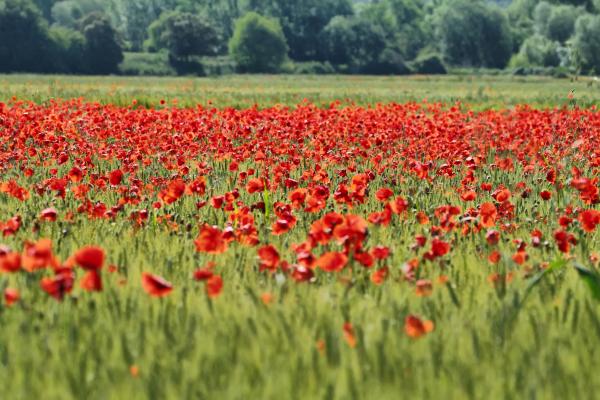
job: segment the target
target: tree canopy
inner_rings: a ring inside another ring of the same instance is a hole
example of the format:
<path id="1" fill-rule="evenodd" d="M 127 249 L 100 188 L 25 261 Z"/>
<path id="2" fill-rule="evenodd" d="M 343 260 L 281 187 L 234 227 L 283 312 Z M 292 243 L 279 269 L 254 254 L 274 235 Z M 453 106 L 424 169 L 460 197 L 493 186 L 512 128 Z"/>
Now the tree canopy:
<path id="1" fill-rule="evenodd" d="M 593 51 L 595 40 L 595 19 L 600 13 L 600 0 L 116 0 L 0 0 L 0 71 L 95 73 L 117 73 L 124 52 L 156 53 L 157 58 L 147 54 L 135 60 L 162 58 L 173 64 L 184 63 L 199 65 L 209 57 L 236 63 L 238 70 L 277 71 L 309 71 L 336 71 L 342 73 L 370 73 L 395 74 L 425 70 L 445 71 L 449 68 L 561 67 L 588 73 L 596 70 Z"/>

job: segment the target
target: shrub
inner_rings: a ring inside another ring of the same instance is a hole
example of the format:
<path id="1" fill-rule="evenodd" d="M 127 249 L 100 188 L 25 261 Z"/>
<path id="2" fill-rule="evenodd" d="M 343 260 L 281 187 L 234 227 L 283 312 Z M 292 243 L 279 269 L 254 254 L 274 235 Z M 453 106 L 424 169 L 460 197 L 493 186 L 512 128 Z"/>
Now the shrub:
<path id="1" fill-rule="evenodd" d="M 85 40 L 85 54 L 89 72 L 93 74 L 109 74 L 118 72 L 118 66 L 123 59 L 123 53 L 120 45 L 118 41 L 116 32 L 110 23 L 107 17 L 99 13 L 92 13 L 82 19 L 80 23 Z"/>
<path id="2" fill-rule="evenodd" d="M 419 55 L 412 63 L 413 70 L 417 73 L 422 74 L 446 74 L 447 70 L 444 64 L 440 55 L 433 53 L 425 53 Z"/>
<path id="3" fill-rule="evenodd" d="M 572 41 L 573 55 L 575 63 L 582 72 L 600 74 L 600 15 L 590 16 L 592 15 L 583 15 L 576 20 L 575 33 Z"/>
<path id="4" fill-rule="evenodd" d="M 533 35 L 524 41 L 518 54 L 512 59 L 510 64 L 512 67 L 523 66 L 538 66 L 551 67 L 560 65 L 560 59 L 558 49 L 558 43 L 552 41 L 540 35 Z"/>
<path id="5" fill-rule="evenodd" d="M 240 72 L 278 72 L 287 58 L 287 53 L 288 49 L 284 35 L 278 20 L 267 18 L 253 12 L 249 12 L 244 16 L 236 21 L 234 33 L 229 43 L 230 56 L 234 59 Z"/>
<path id="6" fill-rule="evenodd" d="M 512 39 L 510 27 L 505 12 L 496 6 L 491 6 L 482 1 L 460 0 L 452 0 L 443 5 L 436 13 L 436 31 L 444 59 L 453 65 L 462 66 L 494 68 L 504 68 L 512 55 Z"/>
<path id="7" fill-rule="evenodd" d="M 167 53 L 131 53 L 125 52 L 123 61 L 119 66 L 120 73 L 124 75 L 155 76 L 163 76 L 176 75 L 176 71 L 169 65 Z"/>
<path id="8" fill-rule="evenodd" d="M 318 75 L 329 74 L 333 74 L 336 72 L 334 67 L 328 62 L 318 62 L 313 61 L 309 62 L 298 62 L 294 63 L 293 73 L 298 74 Z"/>

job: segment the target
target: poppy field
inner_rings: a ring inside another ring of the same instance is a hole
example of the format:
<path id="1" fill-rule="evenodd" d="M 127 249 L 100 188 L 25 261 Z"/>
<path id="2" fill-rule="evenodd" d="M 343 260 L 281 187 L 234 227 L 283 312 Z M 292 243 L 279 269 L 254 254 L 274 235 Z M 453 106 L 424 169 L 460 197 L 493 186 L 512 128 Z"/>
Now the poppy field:
<path id="1" fill-rule="evenodd" d="M 202 104 L 182 106 L 158 99 L 155 105 L 117 104 L 80 99 L 32 102 L 14 97 L 0 102 L 0 383 L 7 398 L 165 399 L 194 398 L 270 399 L 425 398 L 596 398 L 600 387 L 600 192 L 600 115 L 594 106 L 583 107 L 570 97 L 555 107 L 519 106 L 476 111 L 474 106 L 423 101 L 361 105 L 337 102 L 233 108 Z"/>

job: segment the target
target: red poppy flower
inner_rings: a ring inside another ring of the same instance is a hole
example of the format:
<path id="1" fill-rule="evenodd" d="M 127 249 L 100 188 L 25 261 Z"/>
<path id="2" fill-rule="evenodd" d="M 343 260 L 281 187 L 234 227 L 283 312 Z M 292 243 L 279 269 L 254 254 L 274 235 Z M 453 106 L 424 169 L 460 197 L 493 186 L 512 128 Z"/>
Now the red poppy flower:
<path id="1" fill-rule="evenodd" d="M 497 250 L 493 250 L 488 257 L 488 261 L 493 264 L 497 264 L 500 260 L 501 258 L 501 254 Z"/>
<path id="2" fill-rule="evenodd" d="M 194 280 L 199 281 L 203 281 L 207 280 L 213 276 L 214 275 L 213 270 L 213 269 L 215 265 L 214 263 L 208 263 L 206 267 L 197 269 L 194 273 L 193 276 Z"/>
<path id="3" fill-rule="evenodd" d="M 497 215 L 497 210 L 494 204 L 490 202 L 485 203 L 481 204 L 479 212 L 481 225 L 486 228 L 494 226 L 496 221 Z"/>
<path id="4" fill-rule="evenodd" d="M 57 217 L 58 214 L 56 209 L 52 207 L 43 210 L 40 214 L 40 219 L 44 221 L 52 222 L 56 221 Z"/>
<path id="5" fill-rule="evenodd" d="M 201 230 L 198 237 L 195 241 L 196 249 L 199 252 L 203 252 L 211 254 L 220 254 L 226 251 L 228 247 L 227 243 L 223 235 L 223 232 L 216 227 L 212 227 L 208 225 L 204 225 Z"/>
<path id="6" fill-rule="evenodd" d="M 357 346 L 357 341 L 353 326 L 350 322 L 346 322 L 343 326 L 343 332 L 344 338 L 349 347 L 353 348 Z"/>
<path id="7" fill-rule="evenodd" d="M 558 247 L 561 252 L 565 253 L 569 253 L 571 244 L 576 245 L 577 241 L 574 235 L 570 233 L 563 230 L 558 230 L 554 232 L 554 237 Z"/>
<path id="8" fill-rule="evenodd" d="M 74 256 L 75 262 L 84 269 L 89 270 L 100 270 L 102 267 L 104 262 L 105 256 L 104 250 L 99 247 L 95 246 L 85 246 L 77 251 Z"/>
<path id="9" fill-rule="evenodd" d="M 5 252 L 0 251 L 0 271 L 10 273 L 19 271 L 21 268 L 21 254 L 9 250 Z"/>
<path id="10" fill-rule="evenodd" d="M 417 222 L 421 225 L 425 225 L 429 223 L 429 218 L 424 212 L 420 211 L 418 212 L 417 212 L 415 216 L 417 220 Z"/>
<path id="11" fill-rule="evenodd" d="M 159 197 L 167 204 L 171 204 L 178 200 L 185 192 L 186 186 L 185 182 L 181 179 L 172 180 L 168 185 L 166 189 L 160 192 Z"/>
<path id="12" fill-rule="evenodd" d="M 81 288 L 87 291 L 102 291 L 103 288 L 101 276 L 99 271 L 95 269 L 90 269 L 92 270 L 87 271 L 85 275 L 81 279 L 80 284 Z"/>
<path id="13" fill-rule="evenodd" d="M 264 183 L 263 183 L 262 179 L 256 178 L 254 178 L 249 180 L 246 186 L 246 188 L 247 192 L 251 194 L 253 193 L 260 192 L 264 191 L 265 187 Z"/>
<path id="14" fill-rule="evenodd" d="M 119 185 L 121 184 L 123 176 L 124 176 L 123 172 L 119 169 L 118 169 L 111 172 L 110 171 L 109 178 L 109 183 L 114 186 Z"/>
<path id="15" fill-rule="evenodd" d="M 433 322 L 428 320 L 423 320 L 416 316 L 412 315 L 408 315 L 405 319 L 405 331 L 408 336 L 414 339 L 420 338 L 428 333 L 432 332 L 434 328 Z"/>
<path id="16" fill-rule="evenodd" d="M 593 232 L 596 228 L 596 226 L 600 224 L 600 211 L 594 210 L 585 210 L 579 214 L 579 220 L 584 231 L 589 232 Z"/>
<path id="17" fill-rule="evenodd" d="M 367 268 L 368 268 L 372 267 L 375 261 L 374 257 L 368 252 L 364 252 L 360 251 L 354 253 L 353 258 L 357 261 L 363 266 Z"/>
<path id="18" fill-rule="evenodd" d="M 322 255 L 316 260 L 315 265 L 325 271 L 330 272 L 335 272 L 339 271 L 343 269 L 347 263 L 348 259 L 346 255 L 342 253 L 336 252 L 327 252 Z"/>
<path id="19" fill-rule="evenodd" d="M 291 268 L 291 275 L 294 280 L 298 282 L 306 282 L 311 280 L 314 276 L 314 275 L 313 271 L 305 266 L 301 265 L 296 265 Z"/>
<path id="20" fill-rule="evenodd" d="M 421 279 L 416 282 L 416 286 L 415 291 L 417 296 L 423 297 L 431 295 L 431 294 L 433 290 L 433 286 L 430 280 L 422 279 Z"/>
<path id="21" fill-rule="evenodd" d="M 387 199 L 391 198 L 394 194 L 392 190 L 388 188 L 381 188 L 383 189 L 379 189 L 376 193 L 376 196 L 377 200 L 382 201 L 387 201 Z"/>
<path id="22" fill-rule="evenodd" d="M 492 193 L 492 197 L 499 203 L 505 202 L 505 201 L 509 200 L 511 196 L 511 192 L 507 189 L 499 189 Z"/>
<path id="23" fill-rule="evenodd" d="M 376 285 L 381 285 L 386 279 L 390 270 L 386 267 L 384 267 L 377 270 L 372 273 L 370 278 L 371 282 L 375 284 Z"/>
<path id="24" fill-rule="evenodd" d="M 27 242 L 21 257 L 21 262 L 22 266 L 26 271 L 31 272 L 48 267 L 58 267 L 58 261 L 54 256 L 52 250 L 52 243 L 50 239 L 41 239 L 34 243 Z"/>
<path id="25" fill-rule="evenodd" d="M 19 289 L 11 288 L 6 288 L 4 291 L 4 298 L 6 306 L 10 307 L 11 306 L 18 302 L 20 298 L 20 294 L 18 290 Z"/>
<path id="26" fill-rule="evenodd" d="M 389 204 L 393 213 L 396 214 L 400 214 L 407 210 L 409 205 L 408 201 L 406 201 L 403 197 L 399 196 L 389 203 Z"/>
<path id="27" fill-rule="evenodd" d="M 500 232 L 499 232 L 495 230 L 488 230 L 486 234 L 486 240 L 489 245 L 495 245 L 499 242 L 500 236 Z"/>
<path id="28" fill-rule="evenodd" d="M 223 284 L 223 282 L 221 276 L 217 275 L 213 275 L 213 276 L 209 278 L 206 282 L 206 292 L 209 298 L 215 298 L 219 296 L 222 290 Z"/>
<path id="29" fill-rule="evenodd" d="M 172 284 L 160 276 L 148 273 L 142 273 L 142 285 L 145 291 L 150 295 L 156 297 L 163 297 L 171 293 L 173 288 Z"/>
<path id="30" fill-rule="evenodd" d="M 472 191 L 467 191 L 461 194 L 461 199 L 466 202 L 472 201 L 476 199 L 477 195 L 476 192 Z"/>
<path id="31" fill-rule="evenodd" d="M 267 245 L 262 247 L 258 251 L 258 256 L 260 260 L 260 270 L 275 270 L 279 263 L 280 258 L 279 254 L 275 248 L 271 245 Z"/>
<path id="32" fill-rule="evenodd" d="M 432 240 L 432 245 L 431 250 L 427 253 L 425 255 L 426 258 L 431 260 L 446 255 L 450 250 L 450 244 L 441 240 L 440 241 L 437 237 Z"/>
<path id="33" fill-rule="evenodd" d="M 55 271 L 55 275 L 52 277 L 44 277 L 40 282 L 41 288 L 49 295 L 53 297 L 57 300 L 62 300 L 66 294 L 70 293 L 73 287 L 75 276 L 71 268 L 60 268 Z"/>

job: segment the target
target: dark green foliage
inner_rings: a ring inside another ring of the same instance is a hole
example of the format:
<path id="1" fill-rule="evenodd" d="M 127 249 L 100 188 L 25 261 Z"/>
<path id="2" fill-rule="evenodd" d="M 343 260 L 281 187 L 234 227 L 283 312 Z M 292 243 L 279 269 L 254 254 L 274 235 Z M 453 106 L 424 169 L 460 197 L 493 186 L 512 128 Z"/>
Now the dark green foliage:
<path id="1" fill-rule="evenodd" d="M 370 66 L 379 62 L 379 57 L 386 47 L 385 33 L 380 26 L 371 24 L 368 20 L 357 17 L 335 17 L 327 26 L 323 31 L 320 41 L 324 59 L 335 65 L 346 65 L 349 72 L 357 73 L 360 72 L 367 72 Z"/>
<path id="2" fill-rule="evenodd" d="M 148 36 L 148 28 L 166 10 L 172 9 L 174 2 L 162 0 L 110 0 L 112 20 L 116 28 L 122 35 L 127 48 L 131 51 L 142 51 L 144 42 Z"/>
<path id="3" fill-rule="evenodd" d="M 0 0 L 0 72 L 11 72 L 15 71 L 28 72 L 47 72 L 51 70 L 51 42 L 49 38 L 47 25 L 39 11 L 30 0 Z"/>
<path id="4" fill-rule="evenodd" d="M 554 42 L 543 36 L 539 35 L 533 35 L 524 41 L 519 52 L 511 62 L 513 67 L 537 66 L 554 67 L 559 65 L 560 61 L 558 43 Z"/>
<path id="5" fill-rule="evenodd" d="M 85 56 L 88 69 L 87 72 L 94 74 L 109 74 L 118 72 L 118 65 L 123 59 L 123 55 L 122 50 L 118 41 L 116 32 L 108 20 L 104 15 L 97 13 L 93 13 L 85 17 L 80 24 L 85 40 Z"/>
<path id="6" fill-rule="evenodd" d="M 45 19 L 49 21 L 51 20 L 51 12 L 53 5 L 59 1 L 60 0 L 34 0 L 34 2 L 37 7 L 40 11 Z"/>
<path id="7" fill-rule="evenodd" d="M 293 72 L 296 74 L 319 75 L 332 74 L 336 72 L 334 67 L 328 62 L 309 61 L 311 62 L 298 62 L 294 63 L 294 67 Z"/>
<path id="8" fill-rule="evenodd" d="M 236 21 L 234 34 L 229 43 L 230 54 L 236 63 L 241 72 L 278 72 L 286 59 L 288 48 L 281 26 L 277 20 L 265 17 L 253 12 L 249 12 L 243 17 Z"/>
<path id="9" fill-rule="evenodd" d="M 95 13 L 99 13 L 106 14 L 106 2 L 99 0 L 64 0 L 55 3 L 51 10 L 51 18 L 53 23 L 61 26 L 76 29 L 80 26 L 80 20 L 90 14 Z"/>
<path id="10" fill-rule="evenodd" d="M 86 73 L 88 66 L 85 56 L 86 54 L 86 41 L 84 36 L 78 31 L 58 26 L 54 26 L 49 30 L 50 37 L 54 45 L 54 52 L 53 63 L 55 71 L 63 73 Z"/>
<path id="11" fill-rule="evenodd" d="M 422 53 L 413 61 L 413 69 L 416 73 L 423 74 L 433 75 L 446 74 L 447 70 L 444 64 L 440 55 L 433 53 L 427 52 Z"/>
<path id="12" fill-rule="evenodd" d="M 171 58 L 177 60 L 187 60 L 190 56 L 199 55 L 211 55 L 216 54 L 219 42 L 219 38 L 216 29 L 206 20 L 200 16 L 185 12 L 169 12 L 161 15 L 161 17 L 150 26 L 149 30 L 150 36 L 146 44 L 148 49 L 154 51 L 167 50 Z"/>
<path id="13" fill-rule="evenodd" d="M 600 15 L 590 16 L 592 15 L 583 15 L 577 20 L 573 40 L 573 52 L 576 65 L 584 72 L 600 73 Z"/>
<path id="14" fill-rule="evenodd" d="M 280 22 L 289 47 L 289 56 L 294 60 L 300 61 L 315 60 L 319 53 L 319 34 L 334 16 L 346 16 L 354 14 L 350 0 L 304 0 L 300 1 L 280 0 L 248 0 L 248 10 L 255 11 L 261 14 L 277 18 Z"/>
<path id="15" fill-rule="evenodd" d="M 391 48 L 385 48 L 375 60 L 365 66 L 361 71 L 363 73 L 375 75 L 406 75 L 412 72 L 400 53 L 398 51 Z"/>
<path id="16" fill-rule="evenodd" d="M 594 16 L 600 14 L 600 0 L 238 0 L 0 0 L 0 72 L 117 73 L 121 50 L 132 52 L 164 52 L 163 59 L 171 61 L 170 71 L 176 70 L 184 74 L 208 74 L 229 73 L 232 63 L 237 63 L 239 71 L 295 73 L 322 73 L 403 74 L 411 73 L 414 66 L 423 65 L 424 55 L 437 54 L 443 58 L 438 67 L 450 66 L 455 71 L 462 68 L 503 69 L 510 63 L 510 68 L 534 68 L 539 72 L 556 66 L 591 74 L 595 68 L 594 37 L 576 33 L 576 20 L 586 15 Z M 239 37 L 234 39 L 235 22 L 252 12 L 277 22 L 275 48 L 246 39 L 242 47 Z M 140 55 L 126 73 L 154 71 L 158 74 L 167 73 L 144 55 Z M 220 61 L 214 63 L 215 68 L 202 68 L 212 57 L 227 57 L 228 61 L 222 66 Z M 230 54 L 230 43 L 237 44 L 238 54 Z M 141 66 L 142 60 L 149 60 L 148 69 Z"/>
<path id="17" fill-rule="evenodd" d="M 163 76 L 176 75 L 176 71 L 170 66 L 168 59 L 168 55 L 164 53 L 133 53 L 125 52 L 123 60 L 119 67 L 120 73 L 124 75 L 141 76 Z"/>
<path id="18" fill-rule="evenodd" d="M 437 33 L 444 58 L 452 65 L 462 66 L 496 68 L 504 68 L 509 60 L 512 53 L 512 37 L 506 14 L 496 6 L 491 6 L 481 1 L 457 0 L 450 0 L 439 9 L 436 21 Z"/>
<path id="19" fill-rule="evenodd" d="M 548 37 L 553 40 L 563 43 L 567 41 L 574 32 L 575 22 L 577 18 L 581 13 L 581 11 L 571 6 L 559 6 L 553 8 L 547 23 L 547 27 Z"/>

